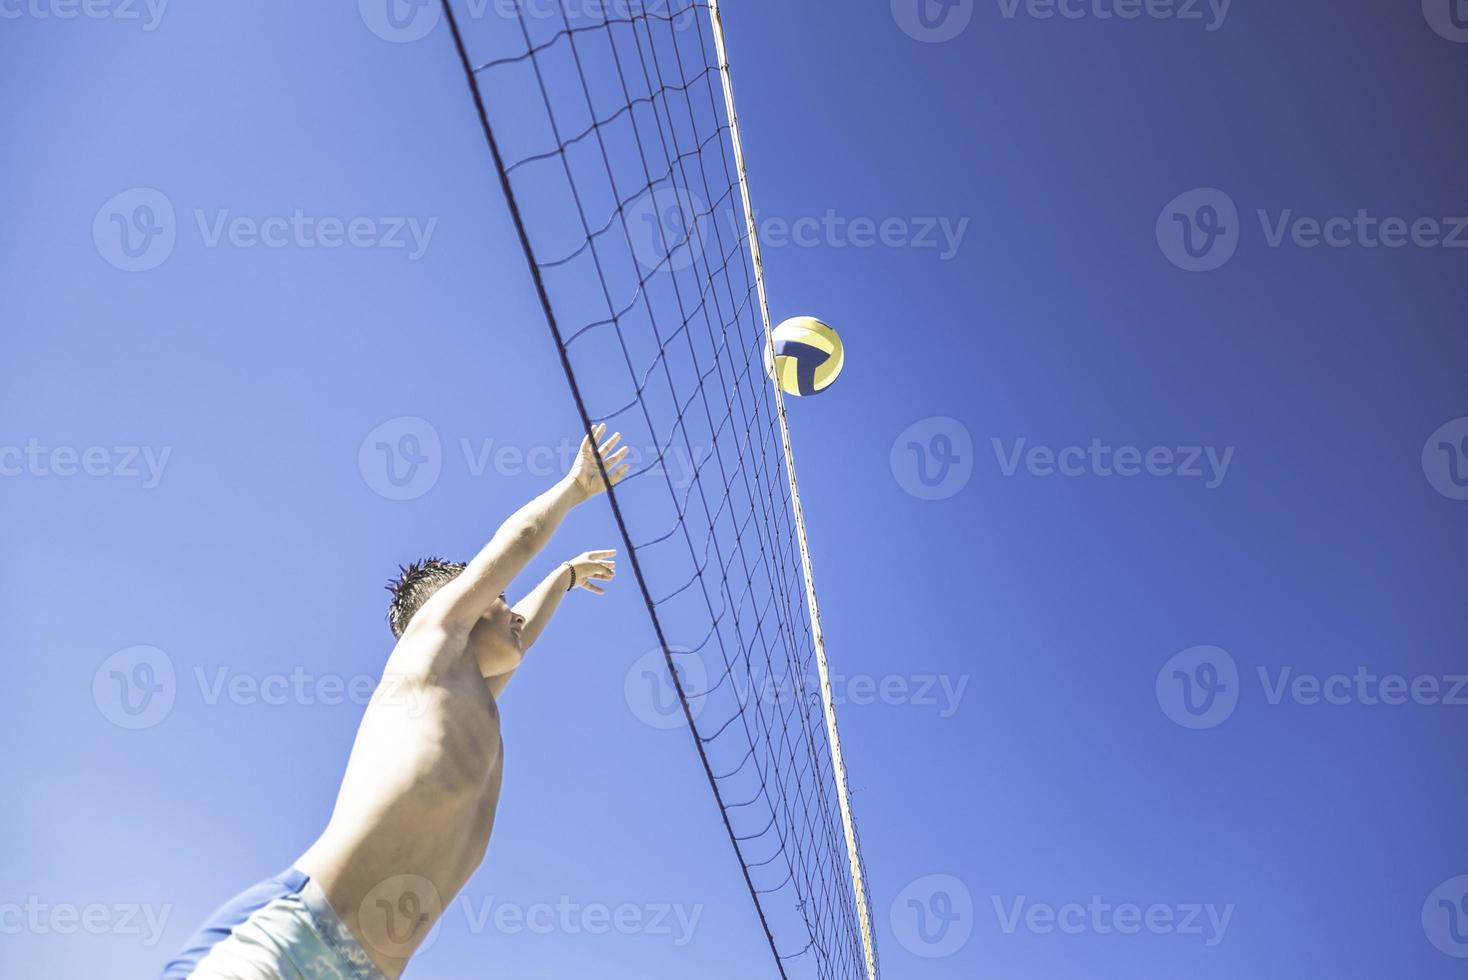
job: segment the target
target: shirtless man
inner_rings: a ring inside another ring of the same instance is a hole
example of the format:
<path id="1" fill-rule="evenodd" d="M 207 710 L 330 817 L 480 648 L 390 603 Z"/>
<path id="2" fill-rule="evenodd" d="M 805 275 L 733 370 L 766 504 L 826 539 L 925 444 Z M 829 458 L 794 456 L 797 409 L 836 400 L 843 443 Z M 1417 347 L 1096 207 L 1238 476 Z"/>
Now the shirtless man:
<path id="1" fill-rule="evenodd" d="M 396 980 L 442 913 L 482 862 L 489 841 L 501 788 L 503 752 L 496 701 L 566 593 L 577 586 L 599 595 L 616 570 L 612 551 L 590 551 L 562 565 L 512 608 L 504 590 L 549 540 L 569 510 L 606 489 L 596 455 L 614 486 L 629 470 L 618 433 L 601 443 L 606 426 L 596 426 L 566 477 L 510 517 L 467 567 L 433 559 L 408 566 L 394 585 L 389 621 L 398 641 L 359 729 L 331 819 L 324 833 L 288 871 L 243 893 L 217 913 L 162 975 L 164 980 Z"/>

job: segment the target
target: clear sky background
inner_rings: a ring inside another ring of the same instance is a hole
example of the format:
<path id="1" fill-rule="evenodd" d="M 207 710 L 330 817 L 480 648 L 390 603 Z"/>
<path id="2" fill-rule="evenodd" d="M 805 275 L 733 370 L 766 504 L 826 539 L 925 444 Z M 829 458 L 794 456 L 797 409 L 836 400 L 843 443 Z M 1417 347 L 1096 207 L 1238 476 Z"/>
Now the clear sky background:
<path id="1" fill-rule="evenodd" d="M 1123 19 L 1111 0 L 1051 8 L 960 0 L 954 7 L 744 1 L 725 10 L 775 316 L 815 313 L 843 332 L 849 362 L 835 389 L 790 410 L 887 977 L 1460 977 L 1468 947 L 1465 727 L 1463 588 L 1468 565 L 1468 393 L 1464 323 L 1468 142 L 1458 98 L 1468 82 L 1468 13 L 1435 1 L 1138 5 Z M 505 515 L 553 479 L 539 461 L 579 427 L 443 24 L 414 41 L 387 30 L 373 2 L 142 4 L 4 0 L 1 7 L 4 235 L 0 235 L 0 609 L 5 621 L 0 973 L 31 977 L 150 977 L 229 895 L 287 866 L 323 827 L 362 708 L 349 695 L 388 655 L 382 586 L 399 563 L 429 552 L 469 555 Z M 630 580 L 603 600 L 574 596 L 503 702 L 509 769 L 492 853 L 411 975 L 423 977 L 772 977 L 773 967 L 687 733 L 648 724 L 625 682 L 656 639 Z M 401 501 L 358 452 L 381 423 L 423 418 L 441 444 L 433 486 Z M 210 235 L 222 219 L 288 217 L 369 221 L 340 248 L 292 231 L 281 248 Z M 620 544 L 602 505 L 576 513 L 532 573 L 587 549 Z M 174 209 L 172 251 L 127 255 L 109 216 L 163 210 Z M 168 691 L 130 715 L 108 685 L 113 672 L 149 679 Z M 780 243 L 780 226 L 818 218 L 814 237 Z M 1338 217 L 1334 245 L 1311 246 L 1310 224 Z M 860 233 L 857 219 L 891 223 L 885 242 Z M 601 930 L 599 907 L 641 925 Z"/>

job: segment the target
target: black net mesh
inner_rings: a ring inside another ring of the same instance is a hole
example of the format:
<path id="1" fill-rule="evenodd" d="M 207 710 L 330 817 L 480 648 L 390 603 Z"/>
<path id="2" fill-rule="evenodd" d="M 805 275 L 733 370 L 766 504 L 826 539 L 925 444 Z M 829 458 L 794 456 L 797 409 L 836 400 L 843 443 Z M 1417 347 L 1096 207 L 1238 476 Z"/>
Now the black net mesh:
<path id="1" fill-rule="evenodd" d="M 825 721 L 774 392 L 763 367 L 766 340 L 708 4 L 683 0 L 452 0 L 448 18 L 569 380 L 587 427 L 605 421 L 633 447 L 649 447 L 612 495 L 614 511 L 737 856 L 782 977 L 863 978 L 865 961 Z"/>

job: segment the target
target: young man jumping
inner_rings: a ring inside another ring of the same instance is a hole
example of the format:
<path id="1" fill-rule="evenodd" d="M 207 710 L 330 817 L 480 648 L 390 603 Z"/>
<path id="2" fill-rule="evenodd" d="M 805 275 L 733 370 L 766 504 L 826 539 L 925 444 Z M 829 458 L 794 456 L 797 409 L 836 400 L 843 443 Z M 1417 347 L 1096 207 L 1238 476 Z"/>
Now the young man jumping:
<path id="1" fill-rule="evenodd" d="M 327 830 L 289 870 L 250 889 L 222 908 L 165 970 L 162 980 L 377 980 L 398 978 L 439 917 L 482 862 L 489 842 L 501 788 L 503 753 L 496 701 L 566 593 L 577 586 L 600 596 L 615 573 L 614 551 L 592 551 L 565 563 L 512 608 L 504 590 L 549 540 L 570 509 L 606 489 L 596 456 L 614 486 L 629 470 L 618 433 L 599 445 L 607 427 L 598 425 L 583 443 L 568 476 L 514 514 L 467 566 L 432 559 L 408 566 L 395 584 L 388 620 L 398 640 L 360 726 Z"/>

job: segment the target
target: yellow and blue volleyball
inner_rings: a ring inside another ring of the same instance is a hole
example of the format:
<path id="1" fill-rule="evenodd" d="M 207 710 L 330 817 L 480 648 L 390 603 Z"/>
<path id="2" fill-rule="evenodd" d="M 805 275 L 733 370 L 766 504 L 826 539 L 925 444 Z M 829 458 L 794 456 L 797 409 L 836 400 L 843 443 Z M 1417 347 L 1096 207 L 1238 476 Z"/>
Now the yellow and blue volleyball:
<path id="1" fill-rule="evenodd" d="M 766 369 L 787 395 L 810 396 L 826 391 L 836 380 L 844 366 L 844 351 L 842 341 L 834 329 L 814 317 L 800 316 L 785 321 L 773 330 L 773 364 L 767 352 Z"/>

